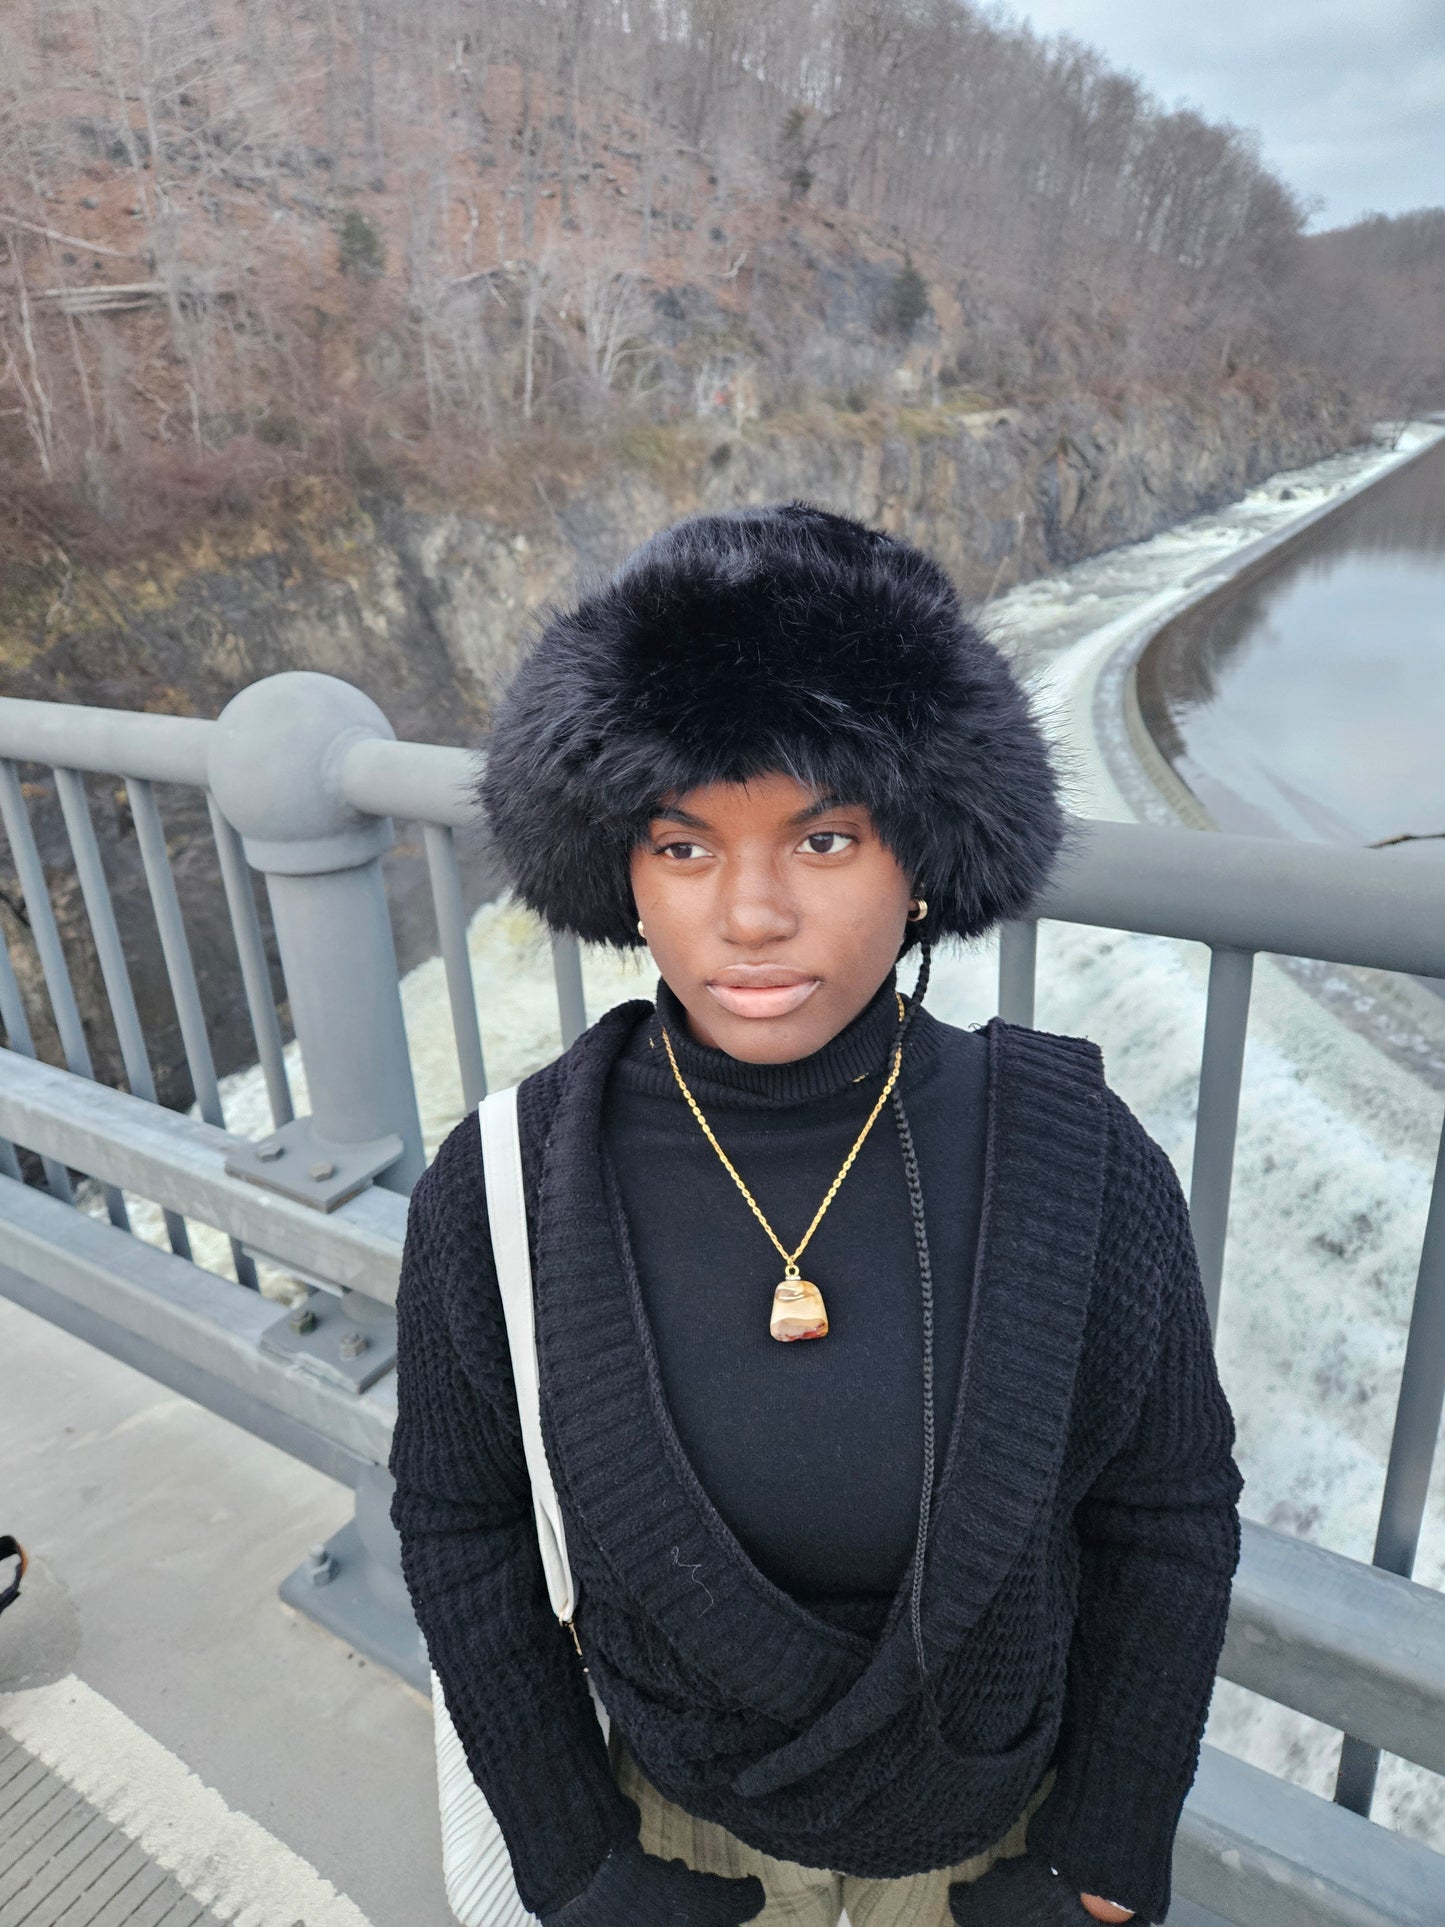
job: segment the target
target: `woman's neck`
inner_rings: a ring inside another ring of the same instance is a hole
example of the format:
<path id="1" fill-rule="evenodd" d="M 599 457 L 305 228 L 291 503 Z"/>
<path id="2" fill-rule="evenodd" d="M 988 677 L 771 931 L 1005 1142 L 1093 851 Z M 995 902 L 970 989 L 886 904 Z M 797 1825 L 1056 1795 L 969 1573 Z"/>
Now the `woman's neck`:
<path id="1" fill-rule="evenodd" d="M 658 980 L 656 1011 L 634 1040 L 634 1050 L 643 1059 L 662 1057 L 661 1069 L 671 1077 L 661 1045 L 664 1024 L 682 1073 L 697 1095 L 704 1090 L 727 1097 L 750 1097 L 767 1104 L 795 1103 L 836 1093 L 865 1078 L 885 1072 L 900 1028 L 894 974 L 892 970 L 863 1009 L 825 1044 L 805 1057 L 779 1063 L 753 1063 L 696 1040 L 688 1029 L 686 1009 L 664 981 Z"/>

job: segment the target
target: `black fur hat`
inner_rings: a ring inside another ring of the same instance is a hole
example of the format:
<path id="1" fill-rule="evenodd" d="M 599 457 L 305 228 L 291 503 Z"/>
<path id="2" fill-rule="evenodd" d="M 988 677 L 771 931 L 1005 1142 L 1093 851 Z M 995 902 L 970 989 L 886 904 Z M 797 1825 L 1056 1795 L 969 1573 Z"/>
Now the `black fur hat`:
<path id="1" fill-rule="evenodd" d="M 861 803 L 929 909 L 926 926 L 908 925 L 908 937 L 972 936 L 1025 910 L 1049 874 L 1065 831 L 1055 771 L 1025 694 L 1000 653 L 967 618 L 945 570 L 909 542 L 799 499 L 683 518 L 653 535 L 571 610 L 543 609 L 540 632 L 497 712 L 477 793 L 516 893 L 552 927 L 622 948 L 639 945 L 629 859 L 661 801 L 705 784 L 782 771 L 843 801 Z"/>

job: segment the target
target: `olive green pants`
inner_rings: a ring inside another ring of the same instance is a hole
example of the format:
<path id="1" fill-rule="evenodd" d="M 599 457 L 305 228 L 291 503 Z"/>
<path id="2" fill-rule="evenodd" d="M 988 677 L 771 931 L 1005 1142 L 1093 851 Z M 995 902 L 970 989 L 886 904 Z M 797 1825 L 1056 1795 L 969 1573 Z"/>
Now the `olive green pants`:
<path id="1" fill-rule="evenodd" d="M 622 1791 L 637 1803 L 641 1813 L 640 1843 L 645 1851 L 663 1858 L 680 1858 L 694 1870 L 735 1877 L 756 1874 L 765 1889 L 766 1903 L 754 1927 L 836 1927 L 845 1911 L 851 1927 L 951 1927 L 948 1891 L 951 1882 L 978 1880 L 997 1860 L 1024 1853 L 1027 1822 L 1047 1794 L 1055 1776 L 1049 1768 L 1010 1830 L 990 1847 L 951 1867 L 897 1879 L 873 1879 L 831 1872 L 772 1857 L 747 1845 L 719 1824 L 696 1818 L 663 1796 L 644 1775 L 614 1723 L 609 1744 L 612 1771 Z"/>

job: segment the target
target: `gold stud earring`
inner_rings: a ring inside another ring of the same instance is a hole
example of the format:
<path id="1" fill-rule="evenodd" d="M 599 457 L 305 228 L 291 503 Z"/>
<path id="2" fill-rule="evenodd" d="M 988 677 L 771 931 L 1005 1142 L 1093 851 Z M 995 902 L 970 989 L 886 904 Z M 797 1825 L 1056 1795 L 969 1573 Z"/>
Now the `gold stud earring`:
<path id="1" fill-rule="evenodd" d="M 907 921 L 916 923 L 922 921 L 928 913 L 927 899 L 920 898 L 912 900 L 911 906 L 907 914 Z"/>

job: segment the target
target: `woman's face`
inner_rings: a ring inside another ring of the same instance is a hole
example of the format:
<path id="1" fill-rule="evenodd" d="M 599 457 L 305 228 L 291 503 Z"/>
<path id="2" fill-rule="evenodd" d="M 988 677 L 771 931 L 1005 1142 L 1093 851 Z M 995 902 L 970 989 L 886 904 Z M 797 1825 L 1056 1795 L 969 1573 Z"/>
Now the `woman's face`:
<path id="1" fill-rule="evenodd" d="M 777 772 L 742 783 L 713 783 L 668 800 L 630 860 L 634 897 L 652 954 L 663 978 L 685 1007 L 694 1038 L 743 1060 L 762 1063 L 791 1061 L 820 1049 L 868 1003 L 899 955 L 911 896 L 910 880 L 878 836 L 864 806 L 831 800 Z"/>

